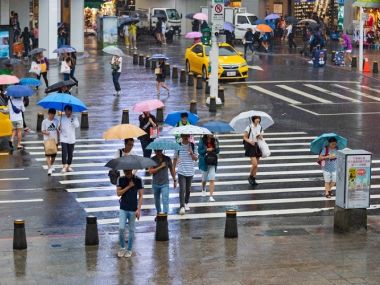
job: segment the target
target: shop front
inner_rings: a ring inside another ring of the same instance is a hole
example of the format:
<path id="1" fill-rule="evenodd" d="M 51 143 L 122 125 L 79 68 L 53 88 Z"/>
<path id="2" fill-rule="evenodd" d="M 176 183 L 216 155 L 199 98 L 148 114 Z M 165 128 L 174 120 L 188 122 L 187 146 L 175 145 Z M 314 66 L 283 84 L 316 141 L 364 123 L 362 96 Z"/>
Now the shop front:
<path id="1" fill-rule="evenodd" d="M 342 2 L 344 0 L 295 0 L 294 7 L 294 15 L 298 20 L 307 19 L 317 19 L 323 21 L 325 25 L 334 30 L 337 29 L 338 24 L 338 20 L 339 2 Z"/>

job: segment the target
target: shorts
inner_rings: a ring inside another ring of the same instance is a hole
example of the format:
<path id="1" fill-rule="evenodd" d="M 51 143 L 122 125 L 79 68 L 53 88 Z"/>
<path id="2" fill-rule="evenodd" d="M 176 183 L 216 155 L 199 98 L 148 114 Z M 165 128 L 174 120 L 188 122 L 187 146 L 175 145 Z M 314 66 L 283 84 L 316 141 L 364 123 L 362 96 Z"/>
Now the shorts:
<path id="1" fill-rule="evenodd" d="M 49 157 L 54 158 L 57 156 L 57 153 L 53 154 L 45 154 L 45 157 Z"/>
<path id="2" fill-rule="evenodd" d="M 13 128 L 14 130 L 18 129 L 22 129 L 23 127 L 23 121 L 21 120 L 19 121 L 12 121 Z"/>
<path id="3" fill-rule="evenodd" d="M 258 158 L 262 156 L 262 154 L 260 148 L 259 148 L 257 143 L 254 144 L 256 145 L 253 145 L 246 143 L 245 150 L 245 156 L 248 157 L 254 157 Z"/>
<path id="4" fill-rule="evenodd" d="M 336 172 L 323 171 L 323 175 L 325 183 L 329 183 L 333 182 L 336 183 Z"/>
<path id="5" fill-rule="evenodd" d="M 208 166 L 208 170 L 206 171 L 202 171 L 202 182 L 210 181 L 214 181 L 216 176 L 216 167 L 214 166 Z"/>

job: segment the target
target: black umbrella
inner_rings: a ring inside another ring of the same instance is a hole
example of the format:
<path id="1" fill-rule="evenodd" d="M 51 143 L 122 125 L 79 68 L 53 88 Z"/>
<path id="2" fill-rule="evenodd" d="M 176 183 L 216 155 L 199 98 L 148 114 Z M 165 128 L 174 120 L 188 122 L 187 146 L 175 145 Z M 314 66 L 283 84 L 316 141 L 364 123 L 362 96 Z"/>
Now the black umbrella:
<path id="1" fill-rule="evenodd" d="M 194 17 L 195 13 L 190 13 L 186 15 L 185 18 L 188 19 L 193 20 L 193 15 Z"/>
<path id="2" fill-rule="evenodd" d="M 64 87 L 70 88 L 76 85 L 76 82 L 71 79 L 70 80 L 62 81 L 56 83 L 51 85 L 47 88 L 45 89 L 45 93 L 49 93 L 59 91 Z"/>
<path id="3" fill-rule="evenodd" d="M 43 48 L 36 48 L 32 50 L 29 52 L 29 54 L 30 56 L 41 53 L 42 52 L 47 50 Z"/>
<path id="4" fill-rule="evenodd" d="M 141 157 L 143 156 L 131 155 L 127 155 L 129 156 L 125 156 L 118 158 L 110 160 L 105 166 L 111 168 L 115 170 L 123 170 L 140 169 L 144 169 L 156 166 L 157 164 L 156 162 L 149 158 Z"/>
<path id="5" fill-rule="evenodd" d="M 286 22 L 294 24 L 297 24 L 298 22 L 298 21 L 295 17 L 291 16 L 289 16 L 285 18 Z"/>

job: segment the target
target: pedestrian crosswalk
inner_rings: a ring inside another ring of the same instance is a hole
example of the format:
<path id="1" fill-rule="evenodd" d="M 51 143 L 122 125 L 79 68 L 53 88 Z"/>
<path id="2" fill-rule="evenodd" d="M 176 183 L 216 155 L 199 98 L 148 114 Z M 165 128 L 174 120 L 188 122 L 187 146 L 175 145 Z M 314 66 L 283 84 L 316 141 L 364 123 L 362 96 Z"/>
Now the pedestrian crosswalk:
<path id="1" fill-rule="evenodd" d="M 196 166 L 196 173 L 193 181 L 190 202 L 190 211 L 183 216 L 178 215 L 179 200 L 178 195 L 178 189 L 172 189 L 173 181 L 171 181 L 169 219 L 175 220 L 184 219 L 200 219 L 224 217 L 226 209 L 232 208 L 237 209 L 240 216 L 322 215 L 331 214 L 334 206 L 334 198 L 326 199 L 323 194 L 323 183 L 321 170 L 316 162 L 316 156 L 309 153 L 308 144 L 315 137 L 303 132 L 281 132 L 273 133 L 267 132 L 265 137 L 271 149 L 272 156 L 261 160 L 257 177 L 260 184 L 256 189 L 249 185 L 247 179 L 250 166 L 249 159 L 245 157 L 242 145 L 242 136 L 238 134 L 219 135 L 221 151 L 216 179 L 216 191 L 214 195 L 216 202 L 209 202 L 208 197 L 201 194 L 201 174 Z M 59 173 L 61 157 L 57 156 L 56 171 L 51 178 L 61 185 L 83 208 L 86 213 L 97 216 L 99 224 L 113 225 L 118 223 L 118 199 L 116 195 L 115 186 L 110 184 L 108 176 L 108 170 L 104 166 L 107 161 L 112 158 L 117 149 L 123 146 L 118 142 L 107 142 L 100 139 L 80 139 L 76 144 L 73 164 L 74 172 L 63 174 Z M 156 214 L 153 194 L 151 187 L 152 176 L 146 176 L 144 171 L 139 171 L 138 175 L 142 177 L 145 187 L 141 221 L 153 221 Z M 380 199 L 380 160 L 374 160 L 372 180 L 373 184 L 371 201 L 373 205 L 371 209 L 376 209 Z M 48 170 L 43 164 L 44 156 L 42 143 L 38 141 L 26 141 L 26 147 L 32 157 L 41 163 L 43 169 Z M 137 141 L 133 150 L 138 154 L 143 153 Z M 166 153 L 172 156 L 172 151 Z"/>

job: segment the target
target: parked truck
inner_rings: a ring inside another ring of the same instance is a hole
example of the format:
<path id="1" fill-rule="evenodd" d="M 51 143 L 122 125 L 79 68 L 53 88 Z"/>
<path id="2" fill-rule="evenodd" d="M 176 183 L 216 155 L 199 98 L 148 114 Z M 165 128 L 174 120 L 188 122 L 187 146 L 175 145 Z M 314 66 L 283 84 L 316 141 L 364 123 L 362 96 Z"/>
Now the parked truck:
<path id="1" fill-rule="evenodd" d="M 166 26 L 167 30 L 172 29 L 176 34 L 180 35 L 181 31 L 181 23 L 182 15 L 178 13 L 178 11 L 174 8 L 155 8 L 143 9 L 139 9 L 135 9 L 137 10 L 131 13 L 135 14 L 140 20 L 138 27 L 144 31 L 151 33 L 150 32 L 154 31 L 157 22 L 160 17 L 166 20 Z"/>

